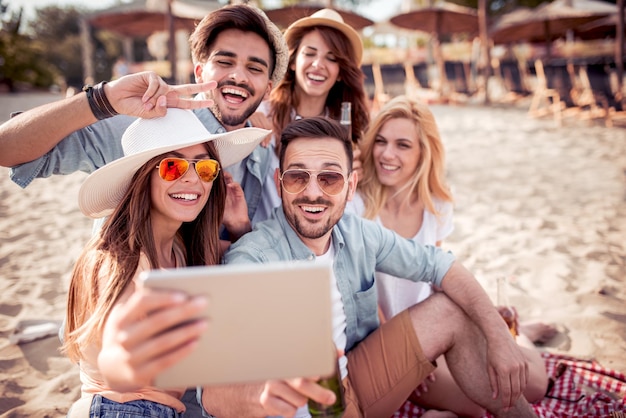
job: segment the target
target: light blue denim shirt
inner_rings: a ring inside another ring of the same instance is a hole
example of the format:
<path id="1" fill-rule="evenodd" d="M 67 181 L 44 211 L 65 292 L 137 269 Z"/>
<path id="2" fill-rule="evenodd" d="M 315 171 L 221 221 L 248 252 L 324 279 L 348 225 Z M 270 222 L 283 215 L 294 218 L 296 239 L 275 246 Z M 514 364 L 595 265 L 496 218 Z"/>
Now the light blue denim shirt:
<path id="1" fill-rule="evenodd" d="M 377 310 L 377 295 L 374 283 L 376 270 L 413 281 L 425 281 L 438 286 L 454 261 L 454 256 L 450 253 L 433 246 L 424 246 L 404 238 L 372 221 L 360 217 L 351 213 L 345 213 L 332 232 L 332 239 L 336 252 L 333 267 L 344 306 L 346 321 L 347 351 L 366 337 L 379 326 Z M 277 261 L 300 260 L 313 260 L 316 256 L 300 239 L 287 221 L 281 206 L 275 210 L 272 218 L 255 226 L 253 231 L 245 235 L 232 245 L 224 257 L 225 263 L 263 263 Z"/>
<path id="2" fill-rule="evenodd" d="M 51 150 L 40 158 L 17 166 L 12 168 L 9 175 L 14 182 L 24 189 L 36 178 L 45 178 L 54 175 L 65 175 L 80 171 L 90 173 L 110 162 L 123 156 L 121 141 L 124 132 L 136 118 L 131 116 L 119 115 L 98 122 L 74 132 L 62 140 Z M 253 151 L 237 168 L 233 167 L 233 171 L 239 173 L 238 180 L 244 190 L 250 219 L 264 220 L 268 215 L 254 217 L 262 195 L 263 183 L 267 177 L 270 166 L 270 150 L 259 145 Z M 207 108 L 193 110 L 195 114 L 202 122 L 210 133 L 215 134 L 227 131 Z M 224 168 L 230 172 L 229 167 Z"/>

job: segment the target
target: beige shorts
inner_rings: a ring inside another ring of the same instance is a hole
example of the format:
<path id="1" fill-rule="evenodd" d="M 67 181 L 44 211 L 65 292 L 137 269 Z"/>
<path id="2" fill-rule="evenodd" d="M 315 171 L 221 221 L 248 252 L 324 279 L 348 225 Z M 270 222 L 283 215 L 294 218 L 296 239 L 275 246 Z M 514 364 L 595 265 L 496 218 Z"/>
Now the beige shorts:
<path id="1" fill-rule="evenodd" d="M 344 418 L 367 417 L 379 418 L 392 416 L 400 407 L 423 380 L 435 369 L 436 365 L 425 357 L 414 330 L 408 311 L 405 310 L 385 323 L 362 341 L 348 353 L 348 376 L 344 381 L 346 408 Z"/>

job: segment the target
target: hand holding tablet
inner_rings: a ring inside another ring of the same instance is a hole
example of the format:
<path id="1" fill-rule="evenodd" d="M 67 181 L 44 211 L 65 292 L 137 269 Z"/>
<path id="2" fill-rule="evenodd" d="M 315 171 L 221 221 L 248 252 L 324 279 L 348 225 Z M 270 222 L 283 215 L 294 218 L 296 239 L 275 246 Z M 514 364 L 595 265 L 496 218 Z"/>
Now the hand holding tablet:
<path id="1" fill-rule="evenodd" d="M 327 376 L 335 369 L 336 353 L 331 350 L 332 336 L 330 290 L 331 265 L 310 262 L 279 262 L 264 264 L 226 265 L 150 271 L 143 274 L 144 285 L 149 288 L 181 291 L 189 295 L 202 295 L 210 299 L 205 313 L 209 320 L 209 328 L 199 339 L 197 349 L 157 376 L 154 385 L 160 387 L 189 387 L 203 385 L 237 383 L 310 376 Z"/>

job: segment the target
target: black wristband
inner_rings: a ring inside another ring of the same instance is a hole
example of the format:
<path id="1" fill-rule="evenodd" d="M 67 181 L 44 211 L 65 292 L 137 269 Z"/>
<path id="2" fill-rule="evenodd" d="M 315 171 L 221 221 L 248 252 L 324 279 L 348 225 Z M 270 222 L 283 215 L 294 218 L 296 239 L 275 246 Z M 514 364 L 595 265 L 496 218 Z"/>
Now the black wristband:
<path id="1" fill-rule="evenodd" d="M 99 120 L 101 120 L 112 117 L 119 114 L 110 103 L 104 92 L 104 85 L 108 82 L 104 81 L 94 86 L 87 85 L 82 88 L 86 93 L 89 105 L 95 117 Z"/>

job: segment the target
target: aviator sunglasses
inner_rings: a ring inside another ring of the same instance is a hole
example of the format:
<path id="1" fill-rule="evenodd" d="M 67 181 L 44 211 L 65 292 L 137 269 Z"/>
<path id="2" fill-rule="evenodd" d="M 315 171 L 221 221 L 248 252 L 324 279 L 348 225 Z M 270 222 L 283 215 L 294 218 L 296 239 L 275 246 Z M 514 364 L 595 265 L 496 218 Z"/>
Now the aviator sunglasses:
<path id="1" fill-rule="evenodd" d="M 343 190 L 347 180 L 342 173 L 334 171 L 313 171 L 302 169 L 290 169 L 283 172 L 279 178 L 285 191 L 291 194 L 297 194 L 306 189 L 312 177 L 316 179 L 317 183 L 322 191 L 326 194 L 331 196 L 338 195 Z"/>
<path id="2" fill-rule="evenodd" d="M 174 181 L 182 177 L 187 171 L 192 163 L 200 179 L 205 182 L 211 182 L 216 178 L 220 170 L 220 166 L 219 162 L 213 159 L 188 159 L 169 157 L 171 158 L 165 158 L 158 164 L 159 174 L 162 179 L 166 181 Z"/>

